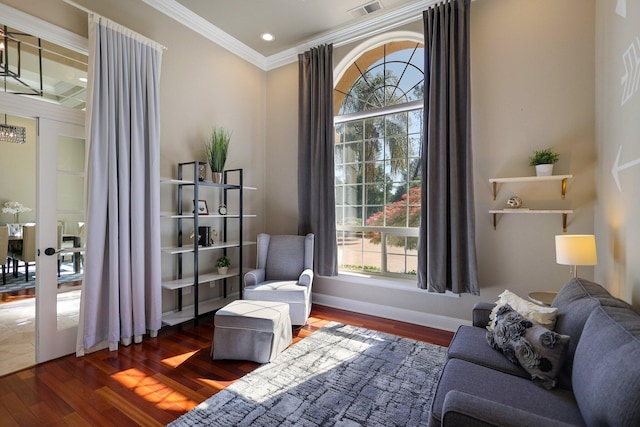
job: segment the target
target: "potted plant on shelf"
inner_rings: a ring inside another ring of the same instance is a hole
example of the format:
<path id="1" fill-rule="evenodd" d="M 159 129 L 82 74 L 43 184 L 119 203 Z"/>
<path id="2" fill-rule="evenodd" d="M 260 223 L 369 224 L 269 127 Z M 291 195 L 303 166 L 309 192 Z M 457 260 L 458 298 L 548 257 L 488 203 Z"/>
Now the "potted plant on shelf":
<path id="1" fill-rule="evenodd" d="M 231 262 L 229 257 L 225 255 L 223 255 L 216 260 L 216 266 L 220 275 L 228 274 L 228 270 L 231 265 Z"/>
<path id="2" fill-rule="evenodd" d="M 231 132 L 222 127 L 214 126 L 208 139 L 205 143 L 205 152 L 207 160 L 212 172 L 212 181 L 215 183 L 222 183 L 222 174 L 227 158 L 230 140 L 231 136 Z"/>
<path id="3" fill-rule="evenodd" d="M 553 151 L 549 148 L 541 150 L 534 150 L 534 155 L 529 158 L 529 164 L 536 167 L 536 176 L 551 176 L 553 172 L 553 165 L 558 162 L 559 158 L 559 154 Z"/>

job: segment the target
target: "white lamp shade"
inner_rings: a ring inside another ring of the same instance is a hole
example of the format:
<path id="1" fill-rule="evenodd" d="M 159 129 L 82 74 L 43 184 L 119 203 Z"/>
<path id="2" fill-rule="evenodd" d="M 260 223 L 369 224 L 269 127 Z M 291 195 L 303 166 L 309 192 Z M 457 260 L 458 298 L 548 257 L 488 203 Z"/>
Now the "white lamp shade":
<path id="1" fill-rule="evenodd" d="M 590 265 L 596 265 L 597 261 L 596 244 L 594 235 L 555 235 L 556 261 L 558 264 L 579 266 Z"/>

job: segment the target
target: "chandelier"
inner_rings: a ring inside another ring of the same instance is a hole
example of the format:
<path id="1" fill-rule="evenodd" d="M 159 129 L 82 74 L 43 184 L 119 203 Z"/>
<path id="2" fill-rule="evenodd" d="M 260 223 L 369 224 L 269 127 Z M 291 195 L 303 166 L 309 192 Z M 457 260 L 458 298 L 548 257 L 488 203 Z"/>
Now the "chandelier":
<path id="1" fill-rule="evenodd" d="M 42 96 L 42 78 L 40 73 L 40 91 L 31 87 L 21 79 L 21 62 L 20 58 L 21 50 L 21 41 L 13 35 L 22 35 L 22 33 L 10 33 L 6 25 L 0 28 L 0 76 L 4 81 L 3 89 L 7 93 L 7 78 L 11 78 L 27 88 L 30 92 L 26 93 L 21 92 L 18 94 L 29 95 L 38 95 Z M 5 113 L 5 119 L 4 124 L 0 124 L 0 142 L 6 142 L 20 144 L 26 143 L 26 128 L 7 124 L 7 116 Z M 9 50 L 10 44 L 14 44 L 16 51 L 16 59 L 17 71 L 13 71 L 10 67 L 10 61 Z M 42 66 L 41 49 L 41 42 L 38 38 L 38 53 L 40 64 L 40 71 Z"/>
<path id="2" fill-rule="evenodd" d="M 0 142 L 6 142 L 20 144 L 24 144 L 26 141 L 26 129 L 25 127 L 10 125 L 6 124 L 6 113 L 5 115 L 5 123 L 3 124 L 0 123 Z"/>

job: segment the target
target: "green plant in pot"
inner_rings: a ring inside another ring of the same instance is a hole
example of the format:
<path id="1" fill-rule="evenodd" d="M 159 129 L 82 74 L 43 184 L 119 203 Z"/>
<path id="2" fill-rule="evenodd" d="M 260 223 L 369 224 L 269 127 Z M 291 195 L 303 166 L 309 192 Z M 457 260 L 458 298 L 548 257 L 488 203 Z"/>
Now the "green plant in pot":
<path id="1" fill-rule="evenodd" d="M 216 265 L 219 274 L 227 274 L 228 270 L 231 265 L 231 261 L 229 257 L 225 255 L 223 255 L 216 260 Z"/>
<path id="2" fill-rule="evenodd" d="M 207 160 L 212 172 L 212 181 L 215 183 L 222 183 L 222 176 L 227 158 L 231 134 L 228 130 L 222 127 L 214 126 L 208 139 L 205 143 L 205 152 Z"/>
<path id="3" fill-rule="evenodd" d="M 529 158 L 529 166 L 536 166 L 536 176 L 548 176 L 552 175 L 553 171 L 553 165 L 558 162 L 559 158 L 559 154 L 553 151 L 549 148 L 541 150 L 534 150 L 534 155 Z"/>

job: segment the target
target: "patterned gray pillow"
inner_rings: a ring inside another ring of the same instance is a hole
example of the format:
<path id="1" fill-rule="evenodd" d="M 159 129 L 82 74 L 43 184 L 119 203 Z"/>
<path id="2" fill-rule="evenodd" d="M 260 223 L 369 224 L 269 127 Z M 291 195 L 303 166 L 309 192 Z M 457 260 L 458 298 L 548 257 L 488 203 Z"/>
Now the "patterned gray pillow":
<path id="1" fill-rule="evenodd" d="M 501 351 L 510 361 L 523 367 L 531 376 L 533 381 L 547 389 L 555 388 L 557 374 L 562 365 L 565 355 L 569 340 L 569 336 L 559 334 L 541 326 L 534 324 L 519 314 L 510 305 L 506 304 L 496 312 L 496 324 L 494 330 L 487 333 L 487 341 L 494 348 Z"/>

